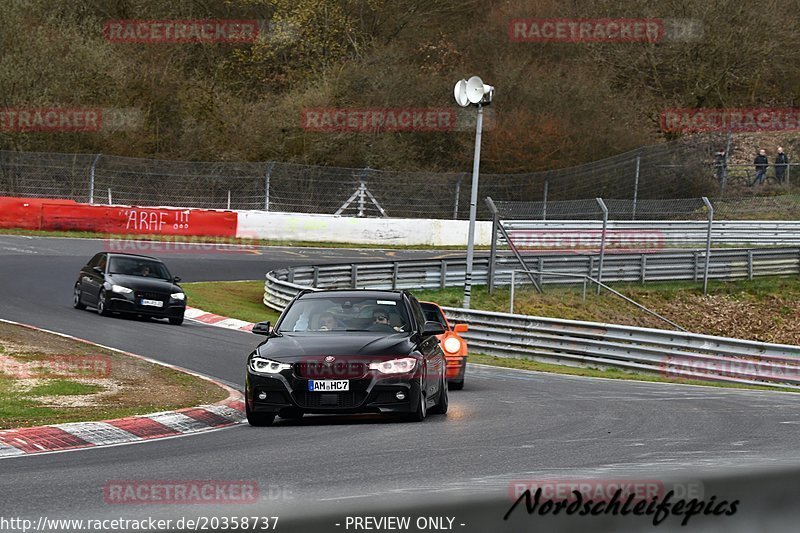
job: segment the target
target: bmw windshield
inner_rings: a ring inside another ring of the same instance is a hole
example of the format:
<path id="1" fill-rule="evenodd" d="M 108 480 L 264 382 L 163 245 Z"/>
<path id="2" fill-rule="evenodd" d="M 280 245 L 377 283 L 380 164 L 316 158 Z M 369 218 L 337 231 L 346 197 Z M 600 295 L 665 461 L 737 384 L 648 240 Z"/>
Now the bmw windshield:
<path id="1" fill-rule="evenodd" d="M 281 333 L 300 332 L 315 332 L 323 334 L 332 331 L 364 331 L 393 333 L 410 331 L 410 322 L 405 307 L 400 300 L 387 300 L 364 297 L 339 297 L 319 298 L 309 297 L 296 300 L 277 325 L 277 331 Z"/>

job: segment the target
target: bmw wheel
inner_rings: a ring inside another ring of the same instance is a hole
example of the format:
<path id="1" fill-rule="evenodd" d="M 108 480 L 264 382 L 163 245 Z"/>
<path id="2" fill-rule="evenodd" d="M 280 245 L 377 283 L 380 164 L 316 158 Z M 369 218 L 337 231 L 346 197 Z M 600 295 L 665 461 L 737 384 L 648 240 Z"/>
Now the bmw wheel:
<path id="1" fill-rule="evenodd" d="M 110 312 L 107 308 L 107 300 L 105 290 L 101 290 L 98 297 L 97 311 L 99 315 L 104 316 L 109 316 Z"/>
<path id="2" fill-rule="evenodd" d="M 73 307 L 76 309 L 83 310 L 87 307 L 81 302 L 81 293 L 80 284 L 76 284 L 74 289 L 73 300 Z"/>

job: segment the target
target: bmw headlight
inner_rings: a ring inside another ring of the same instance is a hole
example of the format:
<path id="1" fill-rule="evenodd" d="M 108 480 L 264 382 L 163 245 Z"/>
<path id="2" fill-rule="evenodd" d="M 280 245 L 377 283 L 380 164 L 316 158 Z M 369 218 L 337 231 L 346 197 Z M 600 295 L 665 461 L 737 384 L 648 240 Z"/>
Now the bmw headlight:
<path id="1" fill-rule="evenodd" d="M 127 287 L 126 287 L 119 285 L 114 284 L 111 288 L 113 293 L 125 294 L 129 294 L 133 292 L 133 290 Z"/>
<path id="2" fill-rule="evenodd" d="M 185 294 L 181 292 L 177 292 L 179 293 L 173 293 L 170 295 L 172 299 L 177 300 L 185 300 Z"/>
<path id="3" fill-rule="evenodd" d="M 458 338 L 454 337 L 448 337 L 444 342 L 444 349 L 449 353 L 458 353 L 461 348 L 461 342 Z"/>
<path id="4" fill-rule="evenodd" d="M 291 364 L 282 363 L 261 357 L 252 357 L 249 363 L 250 370 L 256 373 L 269 374 L 276 374 L 282 372 L 280 371 L 291 369 Z"/>
<path id="5" fill-rule="evenodd" d="M 415 369 L 417 361 L 415 358 L 408 357 L 410 358 L 403 358 L 390 360 L 381 362 L 371 363 L 369 366 L 370 370 L 376 370 L 384 374 L 398 374 L 411 372 Z"/>

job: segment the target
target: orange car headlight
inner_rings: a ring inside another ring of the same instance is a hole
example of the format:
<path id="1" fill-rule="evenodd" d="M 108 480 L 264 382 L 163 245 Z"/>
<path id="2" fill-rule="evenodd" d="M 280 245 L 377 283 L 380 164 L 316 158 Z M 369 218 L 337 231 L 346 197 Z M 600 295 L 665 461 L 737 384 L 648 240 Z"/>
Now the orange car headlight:
<path id="1" fill-rule="evenodd" d="M 449 353 L 458 353 L 461 349 L 461 342 L 458 338 L 454 337 L 448 337 L 443 344 L 445 350 Z"/>

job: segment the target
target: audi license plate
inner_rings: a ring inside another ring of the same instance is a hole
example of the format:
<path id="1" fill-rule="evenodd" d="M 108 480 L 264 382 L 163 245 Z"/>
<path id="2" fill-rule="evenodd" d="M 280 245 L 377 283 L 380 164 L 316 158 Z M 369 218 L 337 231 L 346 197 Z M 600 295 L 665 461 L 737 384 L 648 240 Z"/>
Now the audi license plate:
<path id="1" fill-rule="evenodd" d="M 309 380 L 308 385 L 308 390 L 316 392 L 330 392 L 349 391 L 349 380 Z"/>
<path id="2" fill-rule="evenodd" d="M 163 301 L 146 299 L 142 299 L 141 301 L 141 305 L 146 306 L 160 307 L 159 308 L 163 307 Z"/>

